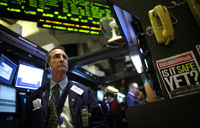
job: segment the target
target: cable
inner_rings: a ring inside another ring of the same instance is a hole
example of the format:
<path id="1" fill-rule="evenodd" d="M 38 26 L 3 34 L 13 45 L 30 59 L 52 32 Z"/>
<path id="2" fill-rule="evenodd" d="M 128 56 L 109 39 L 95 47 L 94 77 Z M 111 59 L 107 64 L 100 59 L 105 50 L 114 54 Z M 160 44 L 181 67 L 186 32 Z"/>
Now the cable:
<path id="1" fill-rule="evenodd" d="M 174 5 L 172 6 L 168 6 L 167 9 L 171 9 L 176 8 L 174 7 L 180 6 L 188 2 L 187 1 L 187 0 L 184 1 L 179 3 L 175 2 L 177 1 L 172 1 L 170 2 Z M 178 19 L 174 16 L 172 14 L 169 10 L 168 11 L 171 17 L 175 19 L 175 22 L 171 23 L 173 24 L 177 24 L 178 23 Z"/>
<path id="2" fill-rule="evenodd" d="M 170 11 L 168 11 L 171 17 L 175 19 L 175 22 L 171 23 L 173 24 L 177 24 L 178 23 L 178 19 L 174 16 L 172 14 Z"/>
<path id="3" fill-rule="evenodd" d="M 180 6 L 186 3 L 188 1 L 185 0 L 185 1 L 178 3 L 175 2 L 177 1 L 172 1 L 170 2 L 174 5 L 173 6 L 169 6 L 166 8 L 170 9 L 174 8 L 178 6 Z"/>

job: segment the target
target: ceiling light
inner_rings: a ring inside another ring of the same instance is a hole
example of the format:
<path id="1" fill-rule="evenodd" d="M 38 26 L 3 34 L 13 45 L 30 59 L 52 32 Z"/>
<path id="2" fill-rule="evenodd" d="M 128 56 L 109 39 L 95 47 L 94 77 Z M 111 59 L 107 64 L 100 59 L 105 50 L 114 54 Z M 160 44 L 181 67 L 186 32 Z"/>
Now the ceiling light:
<path id="1" fill-rule="evenodd" d="M 131 55 L 131 59 L 138 73 L 142 73 L 143 71 L 142 64 L 139 54 L 133 54 L 135 55 Z"/>
<path id="2" fill-rule="evenodd" d="M 119 92 L 119 90 L 111 86 L 108 86 L 107 89 L 109 89 L 111 91 L 115 92 Z"/>

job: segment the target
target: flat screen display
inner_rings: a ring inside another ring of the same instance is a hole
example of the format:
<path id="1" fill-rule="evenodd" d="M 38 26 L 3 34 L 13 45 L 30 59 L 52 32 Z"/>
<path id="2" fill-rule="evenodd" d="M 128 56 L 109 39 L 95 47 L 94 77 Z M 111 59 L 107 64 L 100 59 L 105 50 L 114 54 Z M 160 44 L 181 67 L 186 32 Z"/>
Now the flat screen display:
<path id="1" fill-rule="evenodd" d="M 0 83 L 0 113 L 16 113 L 16 88 L 3 84 Z"/>
<path id="2" fill-rule="evenodd" d="M 137 27 L 134 22 L 134 19 L 140 19 L 134 15 L 133 15 L 125 10 L 116 5 L 111 2 L 109 2 L 107 1 L 109 6 L 112 11 L 112 13 L 119 27 L 121 33 L 120 33 L 123 37 L 126 42 L 131 46 L 137 44 L 137 38 L 134 28 L 136 28 Z M 139 25 L 139 22 L 138 23 Z"/>
<path id="3" fill-rule="evenodd" d="M 11 85 L 14 77 L 17 66 L 17 65 L 10 60 L 10 59 L 5 56 L 6 55 L 1 54 L 0 57 L 0 82 L 3 83 L 10 85 Z"/>
<path id="4" fill-rule="evenodd" d="M 104 99 L 104 92 L 101 90 L 97 90 L 97 100 L 99 101 L 103 101 Z"/>
<path id="5" fill-rule="evenodd" d="M 22 64 L 19 64 L 18 70 L 16 78 L 15 87 L 19 88 L 23 88 L 35 90 L 39 88 L 41 86 L 43 78 L 44 70 L 45 69 L 42 69 L 35 67 L 30 66 Z"/>

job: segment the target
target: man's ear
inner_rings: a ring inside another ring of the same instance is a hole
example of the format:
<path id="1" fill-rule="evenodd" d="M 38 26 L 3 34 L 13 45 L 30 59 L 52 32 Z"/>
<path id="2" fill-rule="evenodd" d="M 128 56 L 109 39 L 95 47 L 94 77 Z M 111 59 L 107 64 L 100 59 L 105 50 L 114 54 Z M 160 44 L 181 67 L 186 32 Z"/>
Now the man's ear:
<path id="1" fill-rule="evenodd" d="M 48 63 L 45 63 L 45 70 L 47 70 L 51 73 L 52 70 Z"/>
<path id="2" fill-rule="evenodd" d="M 45 70 L 48 70 L 49 66 L 47 62 L 45 62 L 45 66 L 44 64 Z"/>

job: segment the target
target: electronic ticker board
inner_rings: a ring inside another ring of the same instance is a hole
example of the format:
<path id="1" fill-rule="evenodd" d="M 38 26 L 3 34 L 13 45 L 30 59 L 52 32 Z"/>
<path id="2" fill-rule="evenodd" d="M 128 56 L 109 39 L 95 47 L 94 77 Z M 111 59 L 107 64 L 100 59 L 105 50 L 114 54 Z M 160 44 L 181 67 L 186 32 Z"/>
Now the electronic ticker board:
<path id="1" fill-rule="evenodd" d="M 106 5 L 89 1 L 83 0 L 0 0 L 0 17 L 4 17 L 9 18 L 25 20 L 34 21 L 38 22 L 38 27 L 50 28 L 55 29 L 71 31 L 87 33 L 94 34 L 99 34 L 101 29 L 99 26 L 101 17 L 107 16 L 111 16 L 112 15 L 108 5 Z"/>

